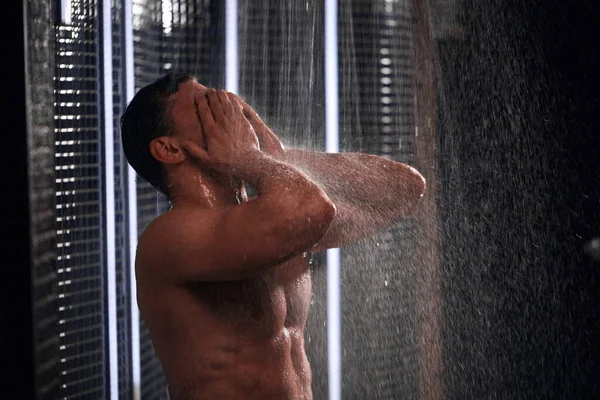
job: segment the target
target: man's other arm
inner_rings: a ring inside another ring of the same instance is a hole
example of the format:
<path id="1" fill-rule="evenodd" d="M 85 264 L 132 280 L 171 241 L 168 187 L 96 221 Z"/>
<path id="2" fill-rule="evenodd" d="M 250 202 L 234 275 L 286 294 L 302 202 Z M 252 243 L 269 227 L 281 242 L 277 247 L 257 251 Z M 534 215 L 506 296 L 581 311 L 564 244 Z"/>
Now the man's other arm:
<path id="1" fill-rule="evenodd" d="M 341 246 L 349 242 L 363 238 L 377 231 L 390 227 L 409 214 L 422 197 L 426 186 L 424 178 L 413 168 L 406 164 L 388 159 L 384 157 L 361 153 L 342 153 L 332 154 L 291 148 L 285 151 L 282 160 L 297 167 L 320 185 L 336 207 L 336 215 L 328 231 L 313 249 L 319 250 Z"/>
<path id="2" fill-rule="evenodd" d="M 336 206 L 336 215 L 329 229 L 323 238 L 312 249 L 316 251 L 341 246 L 349 242 L 363 238 L 375 232 L 389 227 L 411 212 L 424 193 L 426 184 L 421 174 L 409 165 L 382 157 L 363 153 L 339 153 L 335 154 L 291 148 L 287 149 L 282 145 L 278 138 L 251 107 L 238 96 L 230 93 L 242 106 L 244 114 L 254 128 L 260 143 L 261 150 L 280 160 L 300 169 L 321 187 Z"/>

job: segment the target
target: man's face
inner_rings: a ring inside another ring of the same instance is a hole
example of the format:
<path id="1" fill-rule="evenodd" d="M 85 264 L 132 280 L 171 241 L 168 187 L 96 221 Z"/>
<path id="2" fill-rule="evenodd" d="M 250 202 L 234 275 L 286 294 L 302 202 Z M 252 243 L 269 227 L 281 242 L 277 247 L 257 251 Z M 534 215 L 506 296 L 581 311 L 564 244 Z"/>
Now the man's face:
<path id="1" fill-rule="evenodd" d="M 199 144 L 206 149 L 206 143 L 203 130 L 198 113 L 196 98 L 198 96 L 204 95 L 208 88 L 195 81 L 188 81 L 181 84 L 178 91 L 170 97 L 169 111 L 171 115 L 173 123 L 173 136 L 182 140 L 191 140 Z"/>

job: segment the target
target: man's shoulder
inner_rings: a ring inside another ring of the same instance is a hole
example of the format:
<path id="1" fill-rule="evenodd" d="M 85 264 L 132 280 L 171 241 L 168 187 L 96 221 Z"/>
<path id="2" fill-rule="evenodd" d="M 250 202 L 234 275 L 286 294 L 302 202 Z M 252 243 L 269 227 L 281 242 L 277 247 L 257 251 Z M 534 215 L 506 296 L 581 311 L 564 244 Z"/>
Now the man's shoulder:
<path id="1" fill-rule="evenodd" d="M 177 209 L 173 208 L 158 216 L 149 223 L 139 237 L 136 254 L 136 264 L 138 269 L 142 266 L 146 269 L 159 267 L 166 263 L 170 263 L 187 248 L 191 246 L 195 247 L 204 242 L 203 238 L 213 229 L 217 213 L 211 210 L 199 208 L 193 208 Z"/>
<path id="2" fill-rule="evenodd" d="M 207 228 L 215 218 L 218 212 L 201 208 L 186 207 L 188 208 L 173 208 L 163 213 L 150 222 L 140 236 L 139 244 L 144 244 L 148 242 L 152 243 L 159 239 L 163 241 L 169 238 L 181 236 L 185 236 L 191 233 L 198 233 Z"/>

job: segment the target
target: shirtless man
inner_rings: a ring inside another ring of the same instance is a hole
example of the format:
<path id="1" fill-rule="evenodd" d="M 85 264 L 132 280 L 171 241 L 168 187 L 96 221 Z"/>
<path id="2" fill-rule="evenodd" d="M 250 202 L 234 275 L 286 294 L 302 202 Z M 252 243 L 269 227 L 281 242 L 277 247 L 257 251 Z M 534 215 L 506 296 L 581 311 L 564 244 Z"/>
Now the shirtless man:
<path id="1" fill-rule="evenodd" d="M 139 308 L 151 334 L 154 347 L 167 379 L 171 398 L 175 400 L 218 399 L 312 399 L 310 366 L 305 354 L 303 332 L 309 310 L 311 283 L 307 254 L 339 246 L 390 226 L 409 212 L 423 194 L 425 183 L 420 174 L 407 165 L 372 155 L 355 153 L 330 154 L 285 148 L 249 105 L 233 93 L 203 87 L 191 76 L 167 76 L 139 91 L 122 118 L 123 147 L 128 160 L 141 176 L 167 195 L 172 207 L 151 222 L 139 239 L 136 262 Z M 256 195 L 249 197 L 245 190 L 245 183 L 254 188 Z"/>

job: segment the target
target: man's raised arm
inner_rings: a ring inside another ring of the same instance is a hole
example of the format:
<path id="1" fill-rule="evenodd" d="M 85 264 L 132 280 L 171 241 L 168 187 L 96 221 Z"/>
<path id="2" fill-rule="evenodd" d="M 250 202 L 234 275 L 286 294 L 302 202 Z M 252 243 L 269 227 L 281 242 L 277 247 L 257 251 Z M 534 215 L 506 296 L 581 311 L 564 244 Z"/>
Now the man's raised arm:
<path id="1" fill-rule="evenodd" d="M 290 148 L 286 149 L 275 135 L 250 106 L 238 98 L 244 109 L 244 113 L 254 128 L 260 142 L 261 150 L 284 162 L 288 163 L 298 168 L 319 184 L 335 205 L 337 210 L 336 215 L 329 229 L 322 239 L 313 247 L 315 251 L 341 246 L 351 241 L 363 238 L 375 232 L 389 227 L 411 212 L 422 196 L 425 190 L 425 180 L 415 169 L 404 163 L 394 161 L 384 157 L 361 153 L 340 153 L 334 154 Z"/>
<path id="2" fill-rule="evenodd" d="M 415 169 L 403 163 L 393 161 L 383 157 L 360 153 L 341 153 L 333 154 L 295 149 L 290 149 L 285 152 L 285 161 L 297 167 L 318 183 L 336 206 L 337 213 L 328 231 L 315 247 L 316 250 L 342 246 L 348 242 L 363 238 L 375 232 L 389 227 L 410 213 L 424 193 L 425 187 L 425 180 Z"/>

